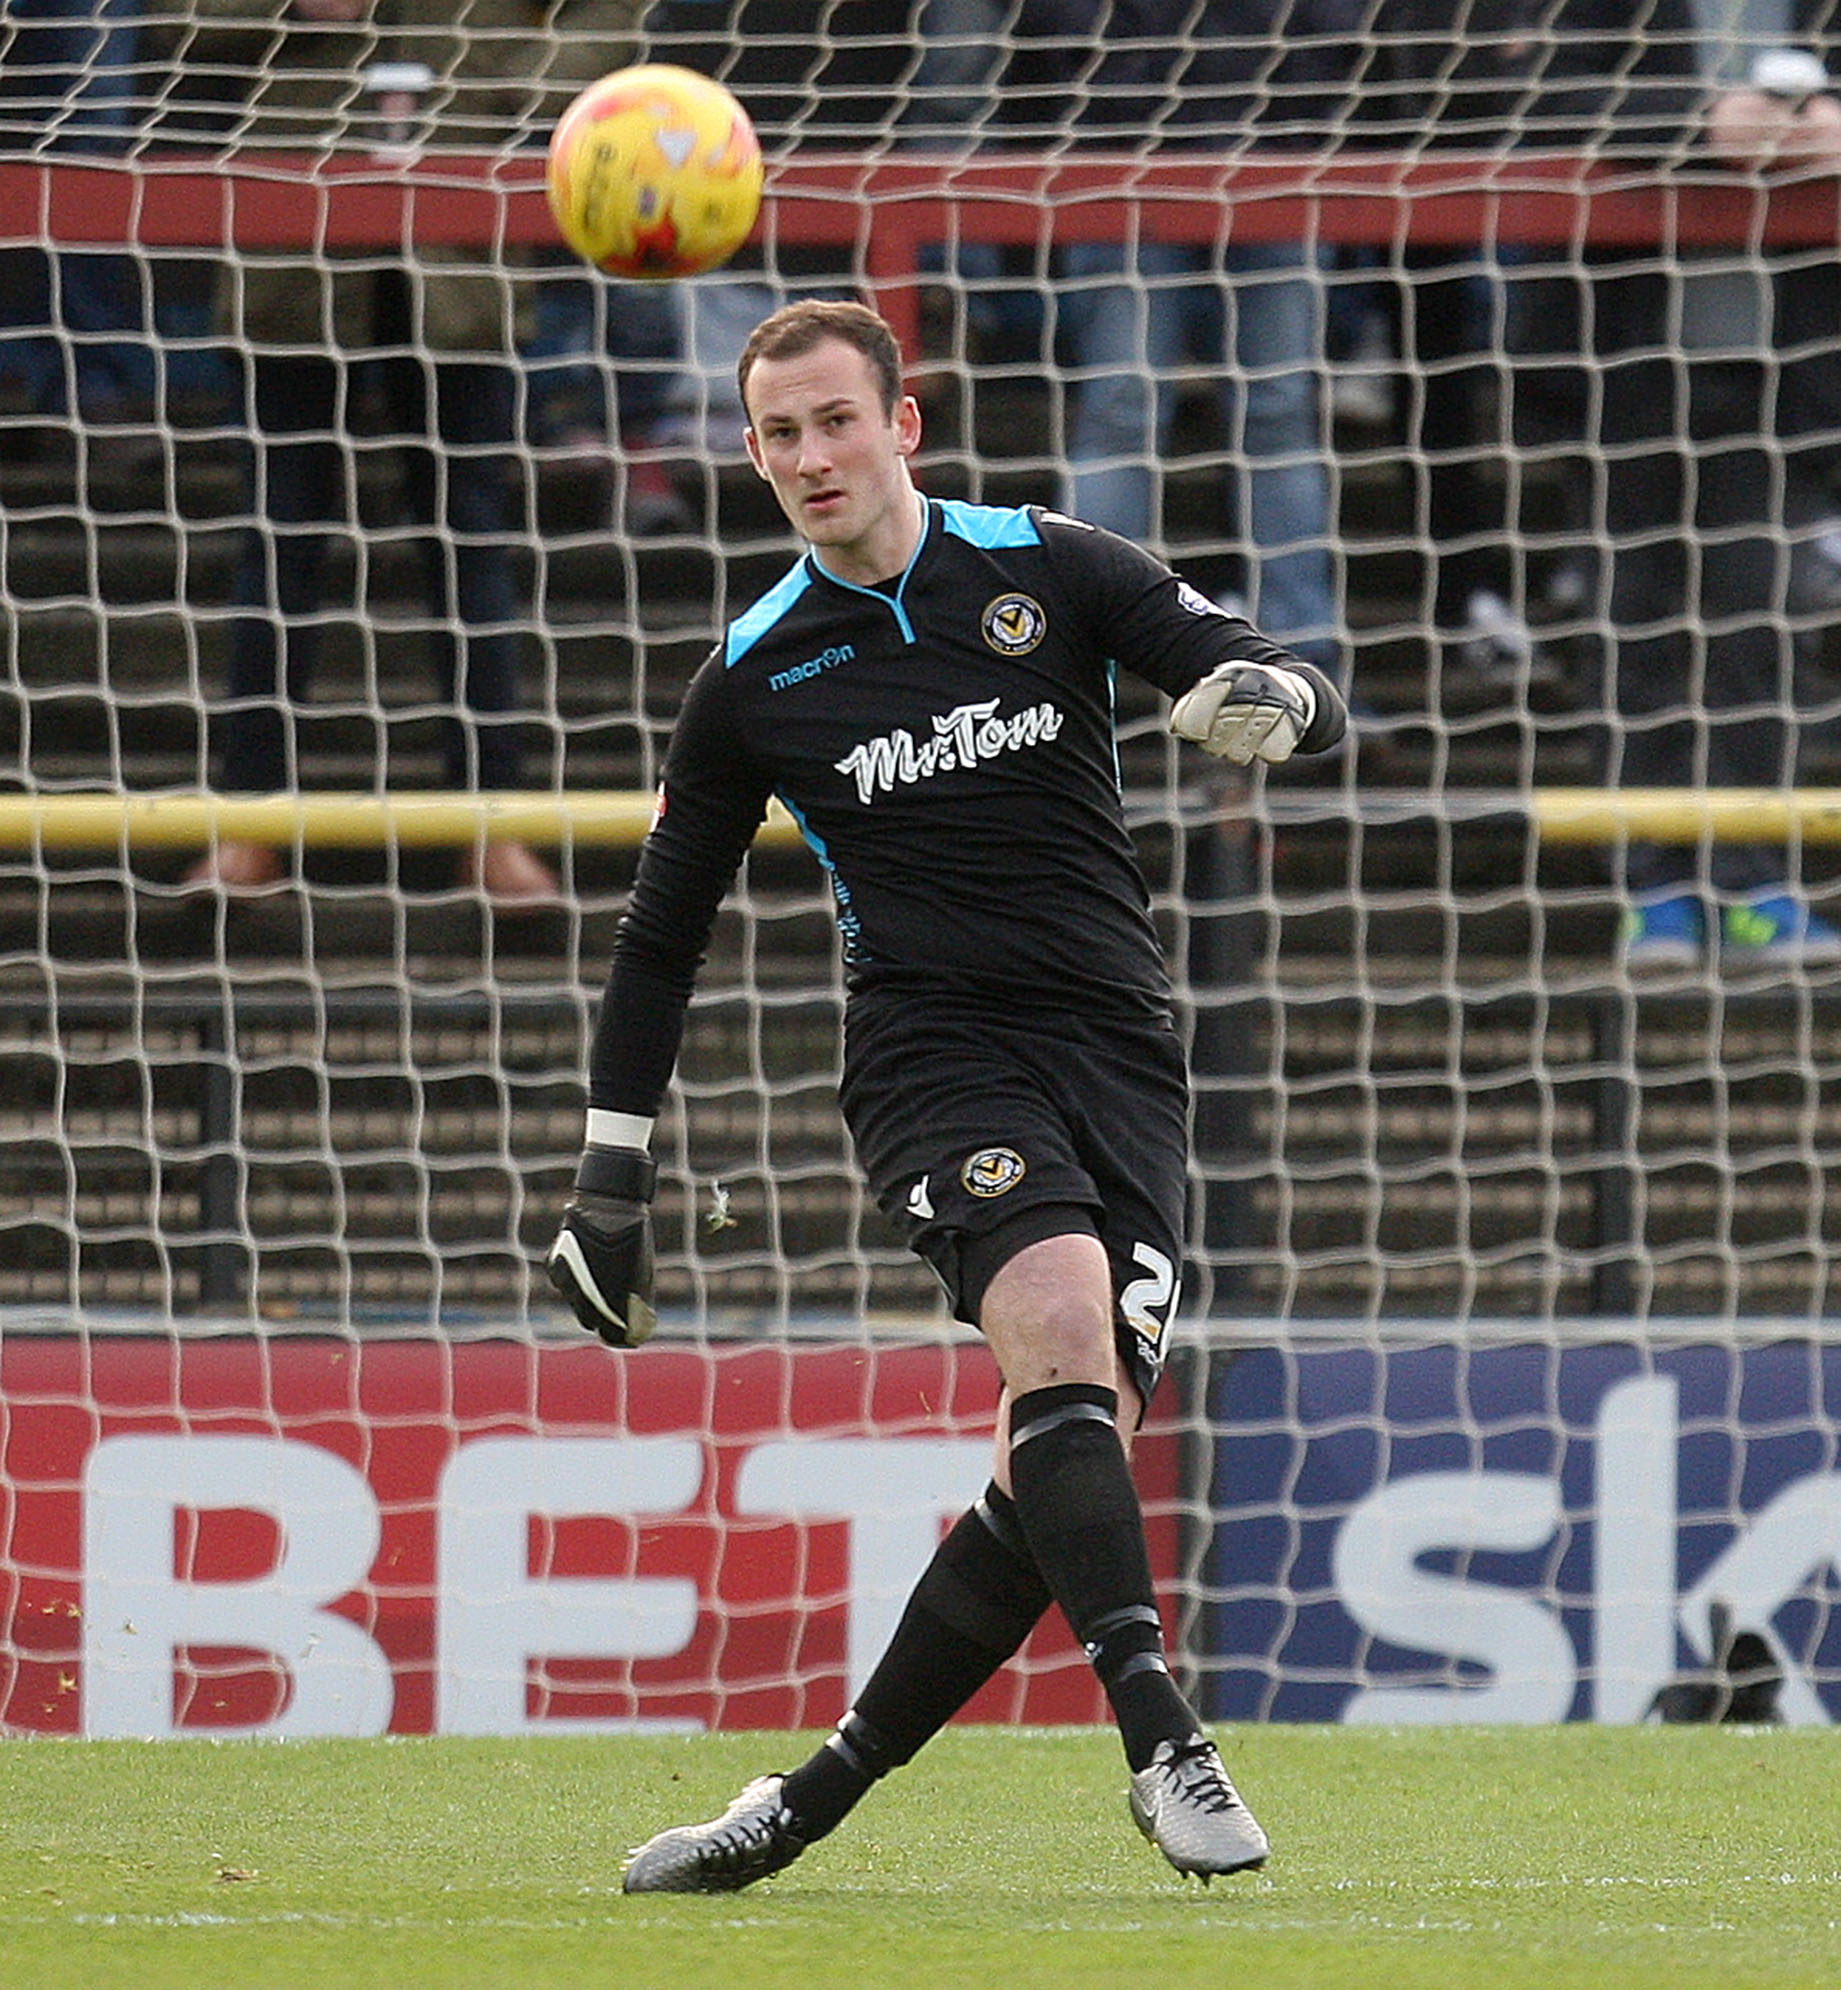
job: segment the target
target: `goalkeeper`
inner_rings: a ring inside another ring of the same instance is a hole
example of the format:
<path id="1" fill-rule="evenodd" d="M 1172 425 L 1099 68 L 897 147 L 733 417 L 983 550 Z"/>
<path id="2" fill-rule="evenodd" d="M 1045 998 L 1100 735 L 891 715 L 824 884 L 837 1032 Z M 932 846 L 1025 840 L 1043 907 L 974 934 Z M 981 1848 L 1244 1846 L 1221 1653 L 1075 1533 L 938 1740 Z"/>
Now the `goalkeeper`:
<path id="1" fill-rule="evenodd" d="M 841 1106 L 874 1194 L 992 1348 L 1003 1380 L 992 1484 L 942 1541 L 863 1693 L 809 1762 L 751 1783 L 719 1819 L 663 1831 L 629 1858 L 626 1891 L 726 1892 L 778 1871 L 837 1825 L 877 1779 L 908 1761 L 1019 1648 L 1051 1601 L 1061 1606 L 1102 1682 L 1125 1745 L 1132 1817 L 1178 1869 L 1208 1877 L 1260 1865 L 1268 1844 L 1168 1670 L 1128 1448 L 1163 1364 L 1185 1236 L 1187 1085 L 1162 959 L 1120 807 L 1113 729 L 1114 659 L 1171 696 L 1175 734 L 1241 765 L 1332 747 L 1347 720 L 1332 684 L 1128 542 L 1049 511 L 927 501 L 910 478 L 921 426 L 887 325 L 858 304 L 802 300 L 760 323 L 739 360 L 749 455 L 808 548 L 792 571 L 736 622 L 691 683 L 677 724 L 592 1045 L 586 1151 L 548 1263 L 581 1323 L 621 1348 L 652 1333 L 649 1132 L 674 1068 L 693 980 L 719 906 L 773 795 L 785 801 L 831 878 L 849 980 Z"/>

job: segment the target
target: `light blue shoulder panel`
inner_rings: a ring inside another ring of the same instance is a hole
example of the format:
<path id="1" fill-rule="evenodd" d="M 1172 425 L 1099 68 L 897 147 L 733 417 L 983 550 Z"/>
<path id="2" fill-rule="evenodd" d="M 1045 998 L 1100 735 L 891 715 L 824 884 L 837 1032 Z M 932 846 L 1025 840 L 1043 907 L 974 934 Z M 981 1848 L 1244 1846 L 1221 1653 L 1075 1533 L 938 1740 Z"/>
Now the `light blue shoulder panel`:
<path id="1" fill-rule="evenodd" d="M 786 575 L 729 626 L 725 646 L 725 667 L 732 667 L 783 618 L 812 583 L 807 561 L 803 557 Z"/>
<path id="2" fill-rule="evenodd" d="M 1025 507 L 995 507 L 975 504 L 960 500 L 942 500 L 939 504 L 946 530 L 974 545 L 990 549 L 1036 545 L 1041 543 L 1041 535 L 1034 515 Z"/>

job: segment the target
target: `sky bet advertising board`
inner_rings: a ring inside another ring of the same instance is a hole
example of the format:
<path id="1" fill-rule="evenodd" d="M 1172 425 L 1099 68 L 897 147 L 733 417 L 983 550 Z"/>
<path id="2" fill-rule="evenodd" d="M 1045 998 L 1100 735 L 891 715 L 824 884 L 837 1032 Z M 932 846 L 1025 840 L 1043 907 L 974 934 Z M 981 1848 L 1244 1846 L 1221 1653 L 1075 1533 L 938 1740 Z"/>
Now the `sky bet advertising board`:
<path id="1" fill-rule="evenodd" d="M 1753 1344 L 1328 1345 L 1249 1349 L 1224 1360 L 1212 1385 L 1217 1531 L 1210 1563 L 1211 1713 L 1218 1718 L 1395 1723 L 1643 1720 L 1659 1689 L 1707 1667 L 1720 1604 L 1735 1628 L 1763 1636 L 1784 1676 L 1777 1710 L 1786 1722 L 1816 1724 L 1841 1717 L 1841 1471 L 1836 1468 L 1841 1346 L 1791 1339 Z"/>

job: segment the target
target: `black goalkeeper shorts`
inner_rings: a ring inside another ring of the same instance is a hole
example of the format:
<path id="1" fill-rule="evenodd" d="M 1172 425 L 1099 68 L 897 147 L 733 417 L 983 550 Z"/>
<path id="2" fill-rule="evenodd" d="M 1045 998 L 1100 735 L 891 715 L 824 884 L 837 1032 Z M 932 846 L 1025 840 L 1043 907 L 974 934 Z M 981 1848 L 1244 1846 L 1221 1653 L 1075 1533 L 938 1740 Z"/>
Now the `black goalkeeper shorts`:
<path id="1" fill-rule="evenodd" d="M 841 1106 L 875 1200 L 940 1278 L 957 1319 L 977 1327 L 984 1290 L 1008 1256 L 1047 1236 L 1085 1230 L 1100 1238 L 1111 1262 L 1118 1346 L 1146 1404 L 1161 1373 L 1179 1293 L 1187 1208 L 1188 1090 L 1184 1055 L 1173 1030 L 1164 1022 L 1066 1016 L 1013 1018 L 936 997 L 869 997 L 853 1002 L 847 1021 Z"/>

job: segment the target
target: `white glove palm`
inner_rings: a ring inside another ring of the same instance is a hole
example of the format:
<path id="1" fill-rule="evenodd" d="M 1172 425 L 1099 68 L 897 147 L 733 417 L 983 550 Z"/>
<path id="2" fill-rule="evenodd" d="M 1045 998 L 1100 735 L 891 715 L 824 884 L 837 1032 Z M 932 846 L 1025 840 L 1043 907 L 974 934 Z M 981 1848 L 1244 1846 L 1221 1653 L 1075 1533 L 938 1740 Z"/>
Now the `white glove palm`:
<path id="1" fill-rule="evenodd" d="M 1276 667 L 1224 662 L 1174 702 L 1169 721 L 1171 732 L 1236 765 L 1247 765 L 1256 758 L 1275 765 L 1288 759 L 1297 748 L 1315 716 L 1316 696 L 1310 681 L 1300 673 Z"/>

